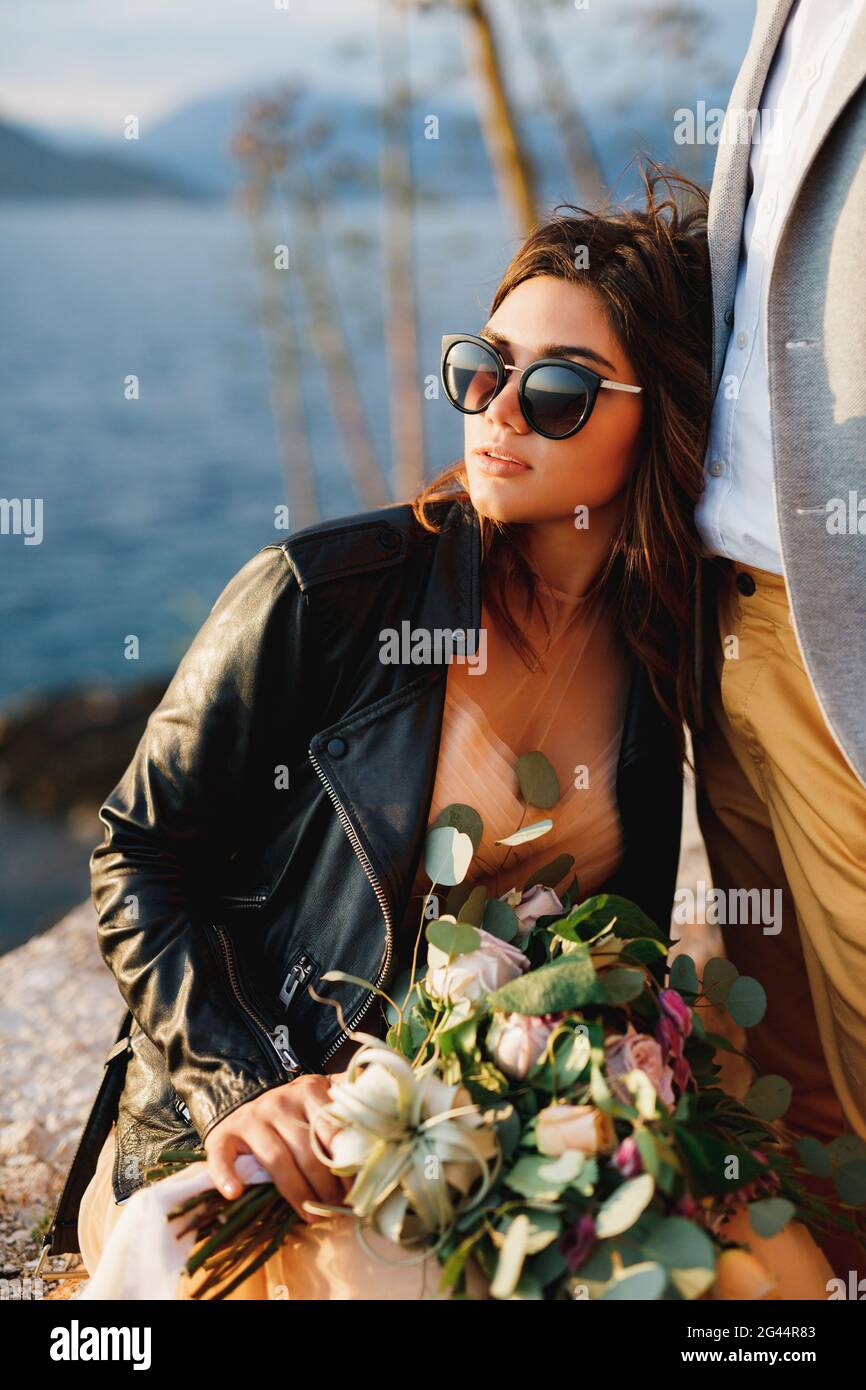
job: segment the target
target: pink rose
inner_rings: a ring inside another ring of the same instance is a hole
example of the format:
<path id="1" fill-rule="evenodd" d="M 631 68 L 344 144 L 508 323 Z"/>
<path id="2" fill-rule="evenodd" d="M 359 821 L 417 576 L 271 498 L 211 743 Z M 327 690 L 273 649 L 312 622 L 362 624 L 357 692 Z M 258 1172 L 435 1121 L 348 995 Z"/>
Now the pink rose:
<path id="1" fill-rule="evenodd" d="M 658 1002 L 664 1014 L 675 1023 L 684 1038 L 690 1036 L 693 1026 L 692 1011 L 677 991 L 670 989 L 666 989 L 659 992 Z"/>
<path id="2" fill-rule="evenodd" d="M 631 1178 L 639 1175 L 643 1170 L 643 1166 L 635 1139 L 631 1136 L 627 1136 L 620 1144 L 614 1156 L 615 1165 L 625 1178 Z"/>
<path id="3" fill-rule="evenodd" d="M 522 935 L 530 931 L 540 916 L 555 913 L 564 913 L 564 906 L 555 891 L 540 884 L 536 884 L 521 893 L 520 901 L 515 904 L 513 900 L 518 890 L 513 889 L 508 893 L 500 895 L 500 901 L 510 901 L 517 915 L 519 924 L 518 931 Z"/>
<path id="4" fill-rule="evenodd" d="M 522 1080 L 536 1064 L 543 1053 L 555 1025 L 553 1021 L 534 1016 L 512 1013 L 493 1024 L 488 1035 L 488 1046 L 495 1061 L 502 1071 L 514 1078 Z"/>
<path id="5" fill-rule="evenodd" d="M 632 1070 L 641 1070 L 648 1076 L 663 1103 L 671 1110 L 675 1107 L 675 1099 L 672 1088 L 673 1073 L 670 1067 L 664 1064 L 661 1049 L 658 1042 L 648 1034 L 638 1034 L 633 1025 L 629 1022 L 627 1034 L 610 1036 L 605 1043 L 606 1072 L 615 1083 L 611 1088 L 618 1099 L 627 1104 L 632 1104 L 632 1098 L 626 1086 L 615 1081 Z"/>

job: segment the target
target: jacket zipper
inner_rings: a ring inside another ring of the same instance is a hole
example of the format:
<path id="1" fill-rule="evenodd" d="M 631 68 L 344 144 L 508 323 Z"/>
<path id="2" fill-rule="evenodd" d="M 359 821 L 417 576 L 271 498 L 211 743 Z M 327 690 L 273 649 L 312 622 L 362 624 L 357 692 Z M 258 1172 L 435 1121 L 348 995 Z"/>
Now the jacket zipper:
<path id="1" fill-rule="evenodd" d="M 264 1021 L 257 1012 L 252 1009 L 243 996 L 240 989 L 229 938 L 220 926 L 212 924 L 213 929 L 220 943 L 230 985 L 237 1001 L 242 1009 L 268 1040 L 269 1045 L 276 1053 L 284 1070 L 293 1077 L 304 1071 L 302 1064 L 288 1044 L 278 1044 Z"/>
<path id="2" fill-rule="evenodd" d="M 384 918 L 386 935 L 385 955 L 382 967 L 374 983 L 378 986 L 387 973 L 391 959 L 393 947 L 392 919 L 388 902 L 381 884 L 353 826 L 313 752 L 309 749 L 309 757 L 336 810 L 342 825 L 347 834 L 354 851 L 376 895 Z M 365 1015 L 376 997 L 375 990 L 370 992 L 359 1008 L 347 1021 L 349 1029 L 353 1028 Z M 350 1034 L 344 1030 L 322 1056 L 320 1066 L 324 1065 L 341 1047 Z"/>
<path id="3" fill-rule="evenodd" d="M 245 907 L 256 908 L 261 907 L 267 900 L 269 894 L 265 891 L 261 891 L 253 894 L 245 895 L 238 895 L 230 894 L 224 895 L 222 901 L 226 906 L 237 907 Z"/>
<path id="4" fill-rule="evenodd" d="M 315 970 L 315 964 L 309 955 L 302 954 L 292 966 L 283 984 L 278 997 L 288 1011 L 298 989 L 308 980 Z"/>

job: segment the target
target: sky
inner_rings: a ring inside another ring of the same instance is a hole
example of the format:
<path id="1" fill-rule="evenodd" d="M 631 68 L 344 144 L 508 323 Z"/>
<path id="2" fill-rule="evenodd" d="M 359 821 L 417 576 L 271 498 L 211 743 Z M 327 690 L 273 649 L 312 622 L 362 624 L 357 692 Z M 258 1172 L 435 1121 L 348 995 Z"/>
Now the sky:
<path id="1" fill-rule="evenodd" d="M 324 86 L 372 97 L 379 89 L 377 33 L 379 10 L 395 0 L 0 0 L 0 113 L 6 119 L 42 128 L 58 135 L 112 137 L 129 113 L 152 123 L 199 97 L 301 75 Z M 602 102 L 664 79 L 664 57 L 654 39 L 636 25 L 653 0 L 562 0 L 547 11 L 546 22 L 565 68 L 579 74 L 581 95 L 588 102 Z M 420 87 L 463 89 L 465 22 L 444 3 L 434 12 L 412 13 L 410 25 L 413 78 Z M 688 0 L 709 22 L 699 61 L 685 63 L 686 70 L 712 86 L 713 74 L 735 68 L 746 45 L 754 11 L 754 0 Z M 537 74 L 522 54 L 517 6 L 526 14 L 538 0 L 488 0 L 508 60 L 509 79 L 520 98 L 537 99 Z"/>

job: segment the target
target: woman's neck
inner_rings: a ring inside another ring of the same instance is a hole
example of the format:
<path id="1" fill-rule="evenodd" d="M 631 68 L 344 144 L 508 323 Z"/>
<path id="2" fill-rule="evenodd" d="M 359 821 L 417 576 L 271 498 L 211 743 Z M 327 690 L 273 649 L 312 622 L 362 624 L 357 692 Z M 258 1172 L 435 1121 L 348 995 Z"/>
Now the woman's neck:
<path id="1" fill-rule="evenodd" d="M 614 540 L 620 529 L 624 508 L 623 500 L 619 498 L 605 507 L 593 508 L 584 527 L 575 525 L 575 519 L 569 516 L 529 524 L 523 529 L 526 559 L 540 579 L 550 587 L 576 596 L 585 594 L 589 590 L 608 559 Z"/>

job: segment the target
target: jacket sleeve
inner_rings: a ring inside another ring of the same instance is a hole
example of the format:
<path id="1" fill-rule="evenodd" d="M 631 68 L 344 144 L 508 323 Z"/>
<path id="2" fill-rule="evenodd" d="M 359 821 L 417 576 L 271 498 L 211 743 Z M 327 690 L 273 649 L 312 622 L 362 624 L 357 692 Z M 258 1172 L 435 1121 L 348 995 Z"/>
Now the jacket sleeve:
<path id="1" fill-rule="evenodd" d="M 150 716 L 132 762 L 99 811 L 107 833 L 90 858 L 92 895 L 97 910 L 99 947 L 136 1021 L 164 1056 L 176 1092 L 186 1104 L 201 1139 L 218 1120 L 244 1102 L 287 1079 L 275 1050 L 237 1004 L 201 909 L 200 887 L 220 864 L 244 813 L 255 747 L 270 716 L 265 712 L 276 699 L 290 720 L 300 670 L 306 599 L 281 547 L 272 544 L 253 556 L 225 587 L 181 661 L 162 700 Z"/>

